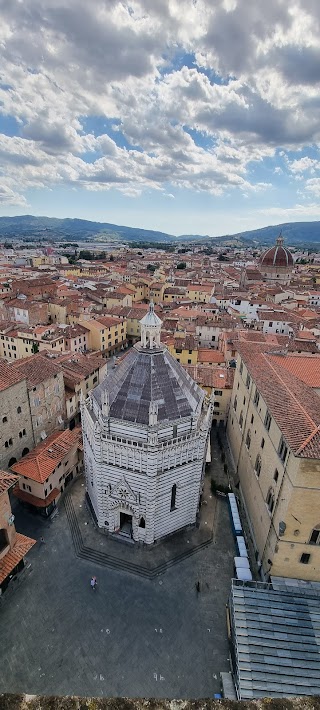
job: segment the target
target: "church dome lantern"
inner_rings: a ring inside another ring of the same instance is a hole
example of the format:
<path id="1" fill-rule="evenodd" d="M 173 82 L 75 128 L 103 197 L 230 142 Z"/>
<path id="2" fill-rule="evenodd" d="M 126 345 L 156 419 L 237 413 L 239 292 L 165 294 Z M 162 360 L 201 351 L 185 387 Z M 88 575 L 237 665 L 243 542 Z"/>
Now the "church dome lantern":
<path id="1" fill-rule="evenodd" d="M 152 349 L 157 346 L 160 347 L 160 341 L 162 321 L 156 314 L 154 310 L 154 305 L 152 300 L 149 305 L 149 310 L 147 314 L 139 321 L 140 325 L 141 333 L 141 339 L 142 347 L 148 349 Z"/>

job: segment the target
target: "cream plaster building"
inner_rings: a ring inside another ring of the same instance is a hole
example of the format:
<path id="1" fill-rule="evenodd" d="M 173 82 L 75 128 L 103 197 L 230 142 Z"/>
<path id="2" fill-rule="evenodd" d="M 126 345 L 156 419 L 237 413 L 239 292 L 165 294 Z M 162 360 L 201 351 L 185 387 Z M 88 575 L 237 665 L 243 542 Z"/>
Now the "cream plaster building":
<path id="1" fill-rule="evenodd" d="M 150 544 L 186 526 L 195 524 L 200 502 L 213 408 L 203 392 L 160 342 L 161 321 L 154 312 L 152 303 L 149 312 L 141 321 L 141 342 L 135 345 L 120 364 L 81 404 L 86 482 L 87 493 L 99 527 L 111 533 L 117 533 L 145 543 Z"/>
<path id="2" fill-rule="evenodd" d="M 319 373 L 319 368 L 311 361 L 316 358 L 305 358 L 305 367 L 301 368 L 301 356 L 297 358 L 297 366 L 288 363 L 286 355 L 273 352 L 271 346 L 239 343 L 237 363 L 227 431 L 239 483 L 239 489 L 247 513 L 252 535 L 263 577 L 276 576 L 320 581 L 320 398 L 313 387 L 313 373 Z"/>

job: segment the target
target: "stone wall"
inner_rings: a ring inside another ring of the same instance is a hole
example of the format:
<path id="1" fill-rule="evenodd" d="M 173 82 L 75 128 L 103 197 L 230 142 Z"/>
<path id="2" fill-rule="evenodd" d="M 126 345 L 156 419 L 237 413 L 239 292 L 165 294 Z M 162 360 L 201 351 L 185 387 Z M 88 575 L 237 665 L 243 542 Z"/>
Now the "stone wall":
<path id="1" fill-rule="evenodd" d="M 24 380 L 0 392 L 0 467 L 4 469 L 8 468 L 9 461 L 13 458 L 19 460 L 26 448 L 30 451 L 34 446 L 34 440 L 31 420 L 29 408 L 29 401 L 26 381 Z"/>

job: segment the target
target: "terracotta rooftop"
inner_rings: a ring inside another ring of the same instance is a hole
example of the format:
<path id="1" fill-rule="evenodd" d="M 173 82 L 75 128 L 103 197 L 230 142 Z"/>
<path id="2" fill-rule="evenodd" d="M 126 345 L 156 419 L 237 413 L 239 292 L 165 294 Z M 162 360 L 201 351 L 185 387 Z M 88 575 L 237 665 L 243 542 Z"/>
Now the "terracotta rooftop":
<path id="1" fill-rule="evenodd" d="M 3 361 L 0 361 L 0 391 L 4 391 L 8 388 L 17 384 L 25 379 L 25 375 L 19 372 L 12 368 L 12 366 Z"/>
<path id="2" fill-rule="evenodd" d="M 225 362 L 225 356 L 221 351 L 208 348 L 198 348 L 198 363 L 206 363 L 217 364 Z"/>
<path id="3" fill-rule="evenodd" d="M 277 363 L 303 382 L 313 388 L 320 388 L 320 352 L 319 355 L 313 356 L 285 355 L 270 355 L 269 358 L 271 362 Z"/>
<path id="4" fill-rule="evenodd" d="M 258 312 L 258 316 L 259 320 L 264 320 L 282 322 L 292 322 L 297 320 L 297 318 L 291 311 L 285 310 L 287 311 L 281 310 L 264 310 L 260 309 Z"/>
<path id="5" fill-rule="evenodd" d="M 19 479 L 18 476 L 14 475 L 4 471 L 0 471 L 0 495 L 7 491 L 18 482 Z"/>
<path id="6" fill-rule="evenodd" d="M 98 328 L 96 329 L 102 330 L 108 327 L 110 327 L 115 326 L 119 324 L 119 320 L 115 318 L 108 316 L 99 316 L 99 317 L 93 320 L 87 321 L 89 323 L 93 323 Z"/>
<path id="7" fill-rule="evenodd" d="M 56 467 L 74 446 L 82 447 L 82 438 L 81 427 L 79 426 L 70 431 L 55 432 L 44 441 L 39 444 L 29 453 L 11 467 L 14 472 L 41 483 L 45 482 L 53 472 Z"/>
<path id="8" fill-rule="evenodd" d="M 198 365 L 184 365 L 184 368 L 197 384 L 214 389 L 232 389 L 235 370 L 234 368 L 228 368 L 216 367 L 212 368 L 205 365 Z"/>
<path id="9" fill-rule="evenodd" d="M 30 538 L 23 535 L 19 533 L 16 533 L 16 541 L 14 546 L 10 550 L 0 561 L 0 584 L 3 582 L 36 542 L 36 540 Z"/>
<path id="10" fill-rule="evenodd" d="M 50 360 L 45 356 L 39 353 L 27 358 L 25 358 L 12 362 L 11 367 L 21 374 L 27 381 L 27 388 L 30 389 L 51 378 L 60 373 L 61 369 L 53 360 Z"/>
<path id="11" fill-rule="evenodd" d="M 63 353 L 56 358 L 55 361 L 60 370 L 63 372 L 65 384 L 73 390 L 75 385 L 83 381 L 87 377 L 106 365 L 106 361 L 100 354 L 68 353 Z M 46 355 L 49 357 L 51 353 Z"/>
<path id="12" fill-rule="evenodd" d="M 307 353 L 308 352 L 314 354 L 319 354 L 319 351 L 315 342 L 312 342 L 308 340 L 300 339 L 296 338 L 294 339 L 289 339 L 286 346 L 289 352 Z"/>
<path id="13" fill-rule="evenodd" d="M 238 348 L 240 354 L 245 363 L 258 390 L 266 403 L 268 409 L 278 425 L 284 439 L 295 455 L 310 458 L 320 459 L 320 398 L 314 391 L 278 362 L 274 360 L 275 351 L 271 351 L 270 346 L 239 343 Z"/>

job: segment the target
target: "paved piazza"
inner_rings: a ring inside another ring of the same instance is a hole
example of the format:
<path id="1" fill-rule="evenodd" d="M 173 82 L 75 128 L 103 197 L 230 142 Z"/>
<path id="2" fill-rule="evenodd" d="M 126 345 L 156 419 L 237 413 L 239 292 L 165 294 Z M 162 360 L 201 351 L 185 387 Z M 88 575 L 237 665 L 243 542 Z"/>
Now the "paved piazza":
<path id="1" fill-rule="evenodd" d="M 12 583 L 0 605 L 0 647 L 1 669 L 0 692 L 39 694 L 187 698 L 209 697 L 219 690 L 219 671 L 229 670 L 225 609 L 232 573 L 234 548 L 226 500 L 219 499 L 216 506 L 213 542 L 153 579 L 148 579 L 81 559 L 76 556 L 64 505 L 60 504 L 59 513 L 52 522 L 44 521 L 15 507 L 17 529 L 38 538 L 44 536 L 46 544 L 35 546 L 28 558 L 32 566 L 20 583 Z M 98 577 L 98 589 L 93 592 L 89 586 L 92 574 Z M 202 591 L 197 593 L 195 584 L 199 579 Z"/>

